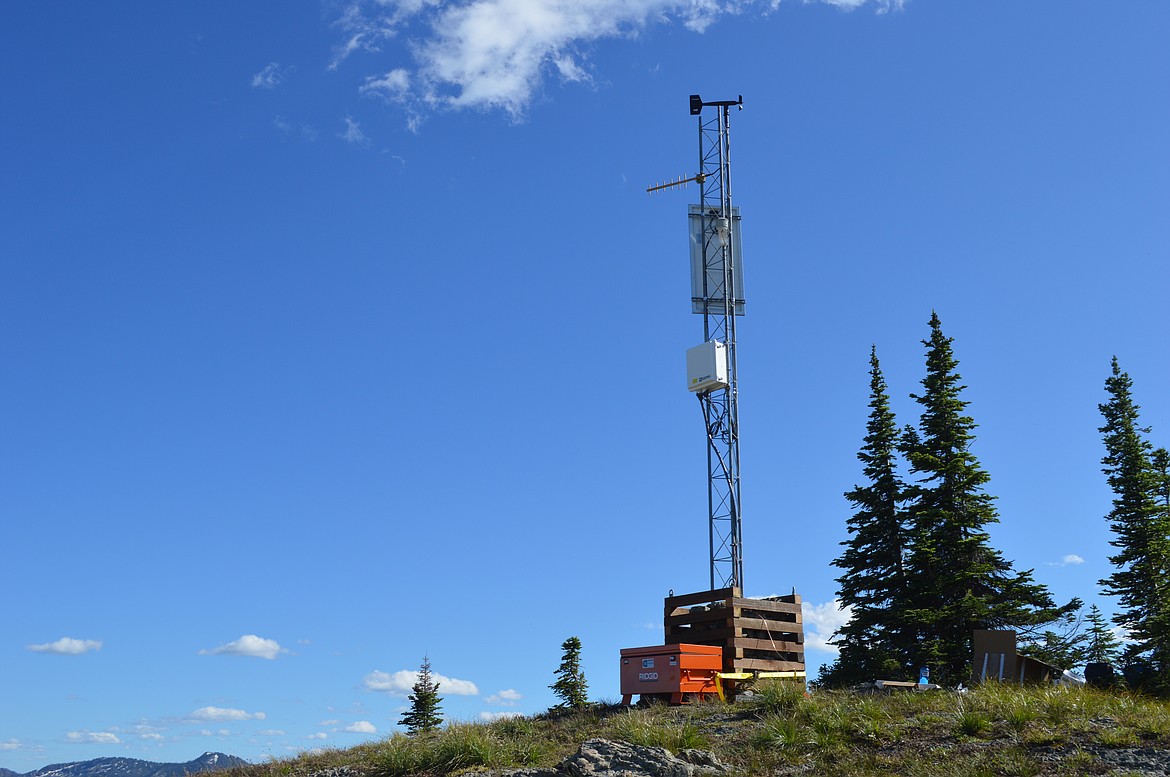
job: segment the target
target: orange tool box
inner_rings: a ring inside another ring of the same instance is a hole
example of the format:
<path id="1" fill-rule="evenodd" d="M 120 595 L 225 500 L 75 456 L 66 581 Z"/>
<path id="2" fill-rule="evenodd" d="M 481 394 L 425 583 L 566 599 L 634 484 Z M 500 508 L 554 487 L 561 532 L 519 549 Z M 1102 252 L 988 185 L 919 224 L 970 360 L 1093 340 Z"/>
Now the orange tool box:
<path id="1" fill-rule="evenodd" d="M 723 670 L 723 647 L 689 644 L 668 645 L 621 649 L 620 685 L 623 705 L 629 705 L 633 695 L 666 700 L 673 704 L 681 704 L 687 696 L 701 697 L 718 694 L 716 674 Z"/>

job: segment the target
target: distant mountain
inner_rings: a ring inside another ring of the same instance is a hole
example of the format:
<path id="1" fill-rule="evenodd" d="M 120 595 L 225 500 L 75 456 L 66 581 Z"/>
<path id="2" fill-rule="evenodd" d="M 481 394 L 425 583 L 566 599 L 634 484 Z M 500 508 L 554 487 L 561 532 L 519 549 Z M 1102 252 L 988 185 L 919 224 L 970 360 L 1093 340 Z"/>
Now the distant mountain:
<path id="1" fill-rule="evenodd" d="M 185 763 L 160 763 L 128 758 L 112 757 L 95 759 L 87 761 L 51 765 L 23 775 L 6 769 L 0 769 L 0 777 L 178 777 L 247 765 L 247 761 L 237 757 L 218 753 L 206 752 L 198 758 Z"/>

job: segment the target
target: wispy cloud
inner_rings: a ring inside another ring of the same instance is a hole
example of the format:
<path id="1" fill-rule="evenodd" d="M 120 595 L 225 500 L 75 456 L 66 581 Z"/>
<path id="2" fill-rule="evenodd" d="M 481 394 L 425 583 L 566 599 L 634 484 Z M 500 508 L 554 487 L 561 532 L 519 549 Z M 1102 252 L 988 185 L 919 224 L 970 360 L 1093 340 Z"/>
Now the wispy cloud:
<path id="1" fill-rule="evenodd" d="M 103 644 L 101 640 L 81 639 L 64 637 L 54 642 L 42 644 L 27 645 L 26 649 L 33 652 L 58 655 L 79 655 L 87 652 L 100 650 Z"/>
<path id="2" fill-rule="evenodd" d="M 444 108 L 475 108 L 502 109 L 519 118 L 549 74 L 554 74 L 562 82 L 591 83 L 592 77 L 587 48 L 601 39 L 635 38 L 649 25 L 678 24 L 700 34 L 724 16 L 776 10 L 781 0 L 454 0 L 349 0 L 333 23 L 342 35 L 330 64 L 332 70 L 358 51 L 395 59 L 394 68 L 369 77 L 361 91 L 409 106 L 415 111 Z M 902 8 L 907 0 L 803 0 L 824 3 L 849 12 L 870 4 L 879 14 Z M 409 68 L 401 61 L 410 58 Z"/>
<path id="3" fill-rule="evenodd" d="M 14 751 L 22 748 L 22 743 L 18 740 L 14 739 L 10 739 L 5 741 L 0 741 L 0 751 Z"/>
<path id="4" fill-rule="evenodd" d="M 65 736 L 66 741 L 72 743 L 97 744 L 120 744 L 121 740 L 114 734 L 109 732 L 72 731 L 74 732 L 68 732 Z"/>
<path id="5" fill-rule="evenodd" d="M 362 720 L 363 721 L 357 721 L 341 729 L 341 731 L 349 733 L 370 734 L 374 734 L 378 731 L 376 726 L 370 722 Z"/>
<path id="6" fill-rule="evenodd" d="M 165 738 L 161 732 L 167 730 L 158 726 L 142 723 L 126 727 L 111 727 L 109 730 L 115 733 L 120 733 L 136 737 L 143 740 L 154 741 L 164 741 Z"/>
<path id="7" fill-rule="evenodd" d="M 513 706 L 523 698 L 522 694 L 513 689 L 504 689 L 495 694 L 486 697 L 485 702 L 492 704 L 498 704 L 504 706 Z"/>
<path id="8" fill-rule="evenodd" d="M 835 654 L 840 651 L 837 647 L 828 643 L 837 629 L 847 623 L 852 615 L 850 607 L 842 608 L 836 599 L 819 605 L 808 602 L 802 603 L 802 611 L 805 634 L 805 649 L 818 650 Z"/>
<path id="9" fill-rule="evenodd" d="M 207 706 L 196 710 L 190 716 L 193 720 L 210 721 L 229 721 L 262 720 L 266 718 L 266 714 L 262 712 L 249 713 L 244 710 L 211 706 Z"/>
<path id="10" fill-rule="evenodd" d="M 364 134 L 359 125 L 352 117 L 346 116 L 344 119 L 345 129 L 338 134 L 338 137 L 350 144 L 363 146 L 368 145 L 369 141 L 368 137 Z"/>
<path id="11" fill-rule="evenodd" d="M 1077 554 L 1067 554 L 1058 562 L 1047 562 L 1047 566 L 1055 566 L 1060 567 L 1078 565 L 1085 563 L 1085 559 Z"/>
<path id="12" fill-rule="evenodd" d="M 199 655 L 226 655 L 256 657 L 271 660 L 275 659 L 279 655 L 287 652 L 277 641 L 260 637 L 256 635 L 247 634 L 233 641 L 212 649 L 204 649 L 199 651 Z"/>
<path id="13" fill-rule="evenodd" d="M 363 681 L 364 686 L 369 690 L 388 693 L 399 696 L 406 696 L 410 694 L 414 685 L 418 679 L 418 672 L 411 670 L 402 670 L 392 673 L 375 670 L 366 676 Z M 473 696 L 480 694 L 478 687 L 471 681 L 449 678 L 439 674 L 431 673 L 432 680 L 438 683 L 442 693 L 454 695 Z"/>
<path id="14" fill-rule="evenodd" d="M 282 83 L 288 74 L 292 72 L 294 68 L 292 66 L 282 67 L 277 62 L 271 62 L 260 71 L 252 76 L 250 84 L 254 88 L 273 89 Z"/>

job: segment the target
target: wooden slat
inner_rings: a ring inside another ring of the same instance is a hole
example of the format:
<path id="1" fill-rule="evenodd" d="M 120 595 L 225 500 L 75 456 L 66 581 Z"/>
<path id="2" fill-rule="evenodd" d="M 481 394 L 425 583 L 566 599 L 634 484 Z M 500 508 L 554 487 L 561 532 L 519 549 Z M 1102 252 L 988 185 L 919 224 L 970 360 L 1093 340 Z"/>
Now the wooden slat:
<path id="1" fill-rule="evenodd" d="M 756 653 L 752 655 L 737 655 L 736 660 L 737 664 L 742 660 L 750 660 L 774 662 L 793 662 L 803 664 L 805 663 L 804 652 L 796 651 L 798 652 L 774 653 Z"/>
<path id="2" fill-rule="evenodd" d="M 732 601 L 732 606 L 744 609 L 791 614 L 801 614 L 801 605 L 798 603 L 792 603 L 779 601 L 737 598 Z"/>
<path id="3" fill-rule="evenodd" d="M 668 617 L 665 622 L 669 625 L 681 625 L 704 622 L 717 621 L 731 621 L 733 617 L 732 611 L 726 608 L 715 608 L 715 609 L 704 611 L 692 612 L 682 615 L 676 615 Z"/>
<path id="4" fill-rule="evenodd" d="M 694 630 L 675 627 L 668 630 L 665 636 L 666 644 L 677 644 L 684 643 L 725 645 L 728 639 L 737 636 L 737 632 L 733 629 L 728 628 L 720 629 L 708 629 Z"/>
<path id="5" fill-rule="evenodd" d="M 736 636 L 734 639 L 734 646 L 738 649 L 764 650 L 775 652 L 803 652 L 804 648 L 803 644 L 798 642 L 782 640 L 771 641 L 764 639 L 756 639 L 745 637 Z"/>
<path id="6" fill-rule="evenodd" d="M 782 613 L 757 610 L 752 610 L 749 608 L 738 608 L 737 611 L 741 617 L 746 617 L 783 623 L 801 623 L 803 619 L 802 615 L 799 611 Z"/>
<path id="7" fill-rule="evenodd" d="M 739 588 L 727 588 L 681 595 L 665 598 L 665 609 L 669 611 L 676 607 L 710 603 L 719 600 L 726 600 L 742 596 Z"/>
<path id="8" fill-rule="evenodd" d="M 805 671 L 805 665 L 801 662 L 779 661 L 746 658 L 735 661 L 735 667 L 736 671 Z"/>
<path id="9" fill-rule="evenodd" d="M 672 644 L 688 641 L 688 638 L 701 639 L 705 641 L 715 640 L 742 639 L 759 639 L 763 643 L 769 643 L 767 638 L 748 637 L 743 635 L 742 628 L 727 628 L 709 629 L 689 628 L 683 625 L 674 624 L 669 626 L 664 630 L 667 641 Z M 767 632 L 777 644 L 781 642 L 791 642 L 803 645 L 804 639 L 803 630 L 770 628 L 772 629 L 752 629 Z"/>
<path id="10" fill-rule="evenodd" d="M 789 633 L 803 633 L 802 624 L 785 621 L 778 621 L 747 618 L 735 619 L 735 627 L 742 629 L 751 629 L 768 632 L 772 634 Z"/>

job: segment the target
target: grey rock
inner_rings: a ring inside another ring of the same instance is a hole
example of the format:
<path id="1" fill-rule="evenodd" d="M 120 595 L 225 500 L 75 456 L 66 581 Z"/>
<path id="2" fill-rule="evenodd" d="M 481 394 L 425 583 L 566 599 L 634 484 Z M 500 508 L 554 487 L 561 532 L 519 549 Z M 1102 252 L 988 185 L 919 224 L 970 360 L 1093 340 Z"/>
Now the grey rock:
<path id="1" fill-rule="evenodd" d="M 361 772 L 348 766 L 337 767 L 320 770 L 311 773 L 308 777 L 361 777 Z"/>
<path id="2" fill-rule="evenodd" d="M 694 750 L 683 751 L 684 757 L 676 757 L 664 748 L 632 745 L 626 742 L 592 739 L 582 744 L 577 753 L 564 761 L 557 770 L 572 777 L 705 777 L 726 774 L 728 770 L 713 754 Z"/>
<path id="3" fill-rule="evenodd" d="M 664 748 L 633 745 L 625 742 L 600 739 L 592 739 L 583 743 L 575 754 L 566 759 L 555 769 L 535 768 L 477 773 L 476 777 L 718 777 L 729 773 L 730 769 L 711 752 L 691 749 L 680 751 L 678 758 Z"/>
<path id="4" fill-rule="evenodd" d="M 1094 747 L 1087 749 L 1099 758 L 1109 768 L 1122 770 L 1125 774 L 1137 777 L 1163 777 L 1170 774 L 1170 752 L 1147 747 L 1114 749 Z"/>

